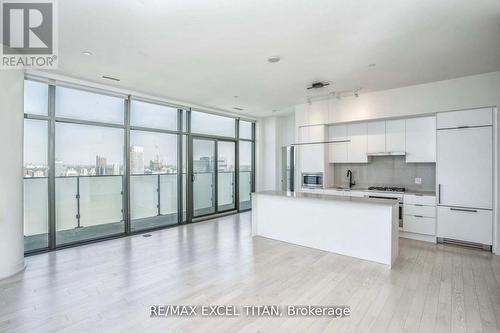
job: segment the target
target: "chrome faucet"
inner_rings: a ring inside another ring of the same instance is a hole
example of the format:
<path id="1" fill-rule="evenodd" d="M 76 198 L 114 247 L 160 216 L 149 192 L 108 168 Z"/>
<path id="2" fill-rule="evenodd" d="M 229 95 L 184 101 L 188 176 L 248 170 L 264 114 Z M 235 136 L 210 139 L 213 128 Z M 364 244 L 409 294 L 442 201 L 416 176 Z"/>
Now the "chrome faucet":
<path id="1" fill-rule="evenodd" d="M 351 170 L 349 168 L 347 171 L 347 175 L 346 175 L 349 179 L 349 190 L 354 184 L 355 186 L 355 182 L 353 180 L 353 174 Z"/>

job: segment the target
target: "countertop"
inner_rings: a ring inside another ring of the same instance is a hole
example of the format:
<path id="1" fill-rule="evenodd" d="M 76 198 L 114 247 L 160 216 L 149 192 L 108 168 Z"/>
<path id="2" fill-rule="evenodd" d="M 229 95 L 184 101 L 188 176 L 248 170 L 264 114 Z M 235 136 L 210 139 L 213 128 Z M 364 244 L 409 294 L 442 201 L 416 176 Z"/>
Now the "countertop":
<path id="1" fill-rule="evenodd" d="M 374 198 L 345 196 L 310 193 L 297 192 L 277 191 L 262 191 L 258 192 L 252 193 L 252 195 L 266 195 L 284 197 L 299 199 L 316 199 L 328 201 L 338 201 L 358 203 L 373 204 L 379 205 L 392 206 L 398 204 L 398 202 L 394 200 L 380 199 Z"/>
<path id="2" fill-rule="evenodd" d="M 368 192 L 385 193 L 406 194 L 412 195 L 416 195 L 435 196 L 437 192 L 433 191 L 411 190 L 408 190 L 404 192 L 390 191 L 384 192 L 386 191 L 369 190 L 365 187 L 353 187 L 350 189 L 339 186 L 335 186 L 331 187 L 327 187 L 323 189 L 326 190 L 334 190 L 355 191 Z"/>

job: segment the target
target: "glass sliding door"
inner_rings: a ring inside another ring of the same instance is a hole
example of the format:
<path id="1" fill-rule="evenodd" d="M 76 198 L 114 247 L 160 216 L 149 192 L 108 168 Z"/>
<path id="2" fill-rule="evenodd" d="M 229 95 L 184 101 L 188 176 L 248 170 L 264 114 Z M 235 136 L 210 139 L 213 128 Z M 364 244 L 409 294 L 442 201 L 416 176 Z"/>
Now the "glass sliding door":
<path id="1" fill-rule="evenodd" d="M 233 210 L 236 208 L 235 195 L 236 159 L 236 143 L 233 141 L 205 138 L 192 138 L 192 165 L 193 169 L 191 182 L 192 186 L 193 209 L 192 216 L 196 217 Z"/>
<path id="2" fill-rule="evenodd" d="M 214 213 L 216 212 L 215 195 L 215 182 L 216 140 L 204 139 L 192 138 L 192 192 L 193 201 L 192 205 L 193 209 L 192 217 L 197 217 Z"/>
<path id="3" fill-rule="evenodd" d="M 235 203 L 235 172 L 236 168 L 235 163 L 235 142 L 229 141 L 219 141 L 217 143 L 217 198 L 218 212 L 228 211 L 236 208 Z"/>

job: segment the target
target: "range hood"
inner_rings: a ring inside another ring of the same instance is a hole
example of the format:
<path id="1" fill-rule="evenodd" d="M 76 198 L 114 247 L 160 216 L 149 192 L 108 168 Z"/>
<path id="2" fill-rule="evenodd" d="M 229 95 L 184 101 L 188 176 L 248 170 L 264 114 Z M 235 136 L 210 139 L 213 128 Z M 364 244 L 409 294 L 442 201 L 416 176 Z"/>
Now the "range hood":
<path id="1" fill-rule="evenodd" d="M 383 152 L 367 153 L 367 156 L 405 156 L 406 154 L 406 152 L 404 151 L 396 151 L 392 152 Z"/>

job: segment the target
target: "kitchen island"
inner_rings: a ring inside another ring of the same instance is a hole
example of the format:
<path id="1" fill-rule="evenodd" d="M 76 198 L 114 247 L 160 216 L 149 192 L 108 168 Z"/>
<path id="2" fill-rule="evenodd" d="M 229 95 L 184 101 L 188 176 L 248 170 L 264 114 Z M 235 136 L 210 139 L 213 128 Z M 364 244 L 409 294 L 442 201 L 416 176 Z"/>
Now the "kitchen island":
<path id="1" fill-rule="evenodd" d="M 385 264 L 391 267 L 398 255 L 398 202 L 381 199 L 293 192 L 269 191 L 252 193 L 252 236 L 259 236 L 340 254 Z"/>

